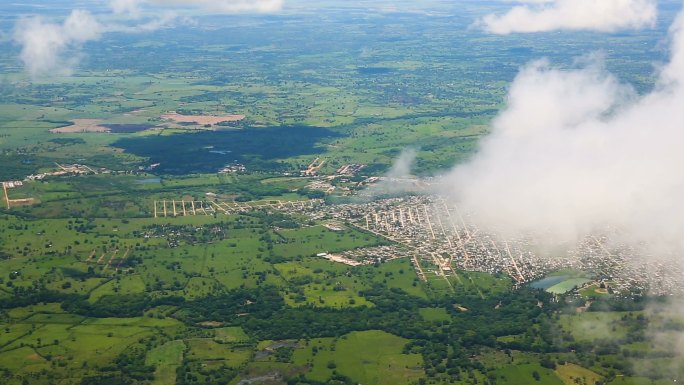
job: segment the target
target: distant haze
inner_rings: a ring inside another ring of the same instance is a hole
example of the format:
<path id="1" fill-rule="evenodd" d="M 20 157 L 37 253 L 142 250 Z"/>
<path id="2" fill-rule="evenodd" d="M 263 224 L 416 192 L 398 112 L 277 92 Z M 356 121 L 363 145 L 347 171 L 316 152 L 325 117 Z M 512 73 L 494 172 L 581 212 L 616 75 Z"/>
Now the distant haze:
<path id="1" fill-rule="evenodd" d="M 96 15 L 85 9 L 75 9 L 61 22 L 34 15 L 20 18 L 13 31 L 13 40 L 21 49 L 20 58 L 26 70 L 32 77 L 47 76 L 61 76 L 70 75 L 83 58 L 82 48 L 88 42 L 99 40 L 103 34 L 115 32 L 122 33 L 134 33 L 150 31 L 169 26 L 184 20 L 176 7 L 194 7 L 215 13 L 256 12 L 273 12 L 282 8 L 284 0 L 108 0 L 107 4 L 112 15 L 118 17 L 115 23 L 105 15 Z M 153 3 L 164 6 L 163 11 L 158 11 L 141 21 L 143 5 Z"/>
<path id="2" fill-rule="evenodd" d="M 279 10 L 283 7 L 284 0 L 150 0 L 154 3 L 166 5 L 173 5 L 196 6 L 205 8 L 213 11 L 224 12 L 273 12 Z"/>

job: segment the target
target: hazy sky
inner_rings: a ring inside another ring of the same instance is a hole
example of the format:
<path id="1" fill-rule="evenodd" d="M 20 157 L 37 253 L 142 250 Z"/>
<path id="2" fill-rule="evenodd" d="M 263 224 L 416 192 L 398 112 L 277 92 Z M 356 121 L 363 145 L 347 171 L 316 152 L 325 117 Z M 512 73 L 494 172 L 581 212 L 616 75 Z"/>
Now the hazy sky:
<path id="1" fill-rule="evenodd" d="M 300 0 L 103 0 L 99 1 L 56 1 L 36 3 L 26 10 L 21 8 L 27 14 L 18 20 L 9 34 L 14 43 L 21 48 L 20 59 L 31 76 L 68 75 L 78 67 L 82 57 L 81 50 L 85 43 L 97 40 L 107 33 L 141 33 L 192 22 L 192 18 L 202 14 L 276 13 L 285 10 L 341 6 L 385 11 L 448 10 L 456 13 L 460 7 L 478 7 L 478 1 L 466 0 L 454 1 L 436 0 L 416 2 L 412 1 L 382 0 L 350 1 L 331 0 L 311 2 Z M 652 27 L 657 19 L 656 0 L 524 0 L 520 1 L 501 1 L 498 5 L 498 11 L 473 20 L 472 27 L 496 34 L 560 30 L 584 30 L 611 31 Z M 47 7 L 61 8 L 60 16 L 47 11 Z"/>

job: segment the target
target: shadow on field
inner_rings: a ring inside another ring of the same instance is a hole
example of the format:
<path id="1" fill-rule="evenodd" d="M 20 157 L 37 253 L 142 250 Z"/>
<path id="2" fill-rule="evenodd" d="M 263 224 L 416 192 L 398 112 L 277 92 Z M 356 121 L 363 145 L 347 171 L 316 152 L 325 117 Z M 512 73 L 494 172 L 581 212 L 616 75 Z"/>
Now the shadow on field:
<path id="1" fill-rule="evenodd" d="M 266 171 L 277 170 L 282 167 L 278 161 L 295 156 L 317 154 L 326 151 L 319 143 L 324 139 L 339 137 L 339 134 L 324 128 L 301 126 L 284 126 L 286 127 L 258 128 L 230 131 L 211 131 L 180 133 L 169 135 L 160 135 L 123 138 L 113 143 L 114 147 L 122 148 L 125 152 L 149 158 L 151 163 L 160 163 L 159 171 L 170 174 L 184 174 L 214 172 L 228 164 L 237 162 L 245 165 L 249 170 Z"/>

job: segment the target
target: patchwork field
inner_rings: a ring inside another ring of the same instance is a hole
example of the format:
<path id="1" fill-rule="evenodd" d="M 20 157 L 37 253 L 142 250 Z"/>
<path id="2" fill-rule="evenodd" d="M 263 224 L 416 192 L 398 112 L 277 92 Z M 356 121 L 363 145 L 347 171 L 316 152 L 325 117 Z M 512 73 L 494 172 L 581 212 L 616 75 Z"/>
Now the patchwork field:
<path id="1" fill-rule="evenodd" d="M 79 63 L 71 76 L 30 76 L 19 67 L 20 46 L 11 38 L 15 22 L 26 13 L 43 15 L 43 23 L 59 23 L 75 4 L 59 0 L 37 5 L 2 2 L 0 10 L 0 182 L 23 181 L 8 191 L 11 205 L 0 208 L 0 384 L 5 385 L 226 385 L 394 385 L 661 384 L 684 379 L 684 365 L 674 351 L 676 333 L 684 327 L 679 317 L 654 311 L 639 302 L 624 304 L 606 288 L 585 288 L 580 299 L 564 294 L 586 283 L 583 273 L 563 272 L 540 285 L 513 290 L 513 280 L 508 276 L 456 270 L 448 279 L 432 274 L 421 280 L 405 249 L 329 214 L 317 218 L 282 206 L 332 204 L 356 195 L 371 177 L 384 175 L 404 148 L 416 148 L 417 156 L 411 174 L 435 176 L 472 156 L 506 102 L 509 86 L 521 67 L 540 56 L 569 69 L 577 64 L 574 52 L 607 52 L 606 68 L 641 93 L 654 87 L 653 60 L 663 56 L 664 23 L 646 31 L 595 35 L 589 32 L 548 34 L 531 40 L 530 35 L 488 36 L 469 26 L 482 15 L 500 8 L 493 2 L 417 1 L 402 9 L 376 8 L 374 3 L 340 2 L 339 9 L 321 1 L 319 12 L 296 5 L 281 14 L 195 15 L 154 31 L 103 32 L 100 40 L 70 45 L 65 59 Z M 363 252 L 389 245 L 394 255 L 354 266 L 316 256 L 323 253 Z M 162 217 L 159 203 L 171 201 L 243 208 L 236 211 L 209 210 L 199 215 L 173 215 L 173 202 Z M 672 20 L 676 11 L 672 4 L 661 6 L 661 20 Z M 597 305 L 587 313 L 575 314 L 589 299 Z M 97 19 L 109 11 L 99 3 L 91 14 Z"/>

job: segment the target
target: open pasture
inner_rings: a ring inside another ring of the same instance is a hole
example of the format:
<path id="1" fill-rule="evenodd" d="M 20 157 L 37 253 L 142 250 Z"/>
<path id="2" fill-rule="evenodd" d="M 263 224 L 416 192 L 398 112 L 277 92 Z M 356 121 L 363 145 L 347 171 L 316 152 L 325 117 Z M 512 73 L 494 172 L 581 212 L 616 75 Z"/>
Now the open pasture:
<path id="1" fill-rule="evenodd" d="M 129 346 L 141 338 L 155 334 L 159 330 L 170 332 L 181 326 L 176 322 L 143 318 L 125 319 L 107 319 L 99 320 L 58 313 L 36 313 L 32 317 L 13 319 L 11 324 L 2 324 L 3 334 L 5 329 L 11 330 L 6 335 L 8 341 L 0 345 L 0 362 L 3 368 L 8 368 L 18 374 L 35 373 L 43 369 L 51 367 L 60 372 L 67 373 L 77 369 L 88 368 L 83 374 L 108 364 Z M 52 360 L 59 363 L 58 370 L 51 364 Z"/>
<path id="2" fill-rule="evenodd" d="M 520 365 L 511 365 L 500 368 L 495 371 L 496 374 L 497 384 L 508 385 L 530 384 L 537 383 L 537 382 L 546 385 L 564 385 L 564 383 L 552 370 L 541 367 L 539 364 L 524 364 Z M 536 379 L 538 376 L 539 380 Z"/>
<path id="3" fill-rule="evenodd" d="M 551 293 L 556 294 L 563 294 L 575 289 L 580 288 L 592 280 L 585 278 L 572 278 L 563 281 L 548 288 L 546 290 Z"/>
<path id="4" fill-rule="evenodd" d="M 569 332 L 576 340 L 589 342 L 601 339 L 606 339 L 619 340 L 627 335 L 630 321 L 635 319 L 640 313 L 612 312 L 586 312 L 581 314 L 571 315 L 562 315 L 560 319 L 559 326 L 565 331 Z"/>
<path id="5" fill-rule="evenodd" d="M 151 385 L 161 385 L 174 384 L 176 381 L 176 369 L 181 364 L 186 345 L 183 341 L 176 340 L 157 347 L 148 352 L 145 363 L 148 365 L 153 365 L 155 368 L 155 378 Z"/>
<path id="6" fill-rule="evenodd" d="M 596 385 L 603 377 L 594 372 L 574 364 L 568 363 L 569 364 L 559 365 L 556 367 L 555 372 L 565 385 L 575 385 L 579 381 L 584 384 L 589 385 Z"/>
<path id="7" fill-rule="evenodd" d="M 295 350 L 293 357 L 294 365 L 311 365 L 311 371 L 306 376 L 315 380 L 323 380 L 329 378 L 334 370 L 353 379 L 359 383 L 383 385 L 400 384 L 409 384 L 419 378 L 422 374 L 422 357 L 414 354 L 405 355 L 401 353 L 403 347 L 408 341 L 386 333 L 377 331 L 351 333 L 338 339 L 312 339 L 307 347 Z"/>

